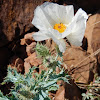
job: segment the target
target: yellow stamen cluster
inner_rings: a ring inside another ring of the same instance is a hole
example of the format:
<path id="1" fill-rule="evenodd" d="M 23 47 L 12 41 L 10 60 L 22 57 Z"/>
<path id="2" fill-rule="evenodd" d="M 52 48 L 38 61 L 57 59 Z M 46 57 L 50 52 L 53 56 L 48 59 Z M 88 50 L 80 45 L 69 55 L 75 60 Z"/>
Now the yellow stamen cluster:
<path id="1" fill-rule="evenodd" d="M 66 27 L 64 24 L 60 23 L 61 24 L 56 24 L 54 25 L 54 29 L 57 30 L 61 33 L 63 33 L 65 31 Z"/>

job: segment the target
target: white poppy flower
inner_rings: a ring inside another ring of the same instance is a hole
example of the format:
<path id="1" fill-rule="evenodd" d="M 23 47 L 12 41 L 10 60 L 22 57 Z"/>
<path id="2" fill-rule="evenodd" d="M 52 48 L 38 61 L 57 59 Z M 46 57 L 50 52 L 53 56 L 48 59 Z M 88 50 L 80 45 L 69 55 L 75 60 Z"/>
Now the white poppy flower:
<path id="1" fill-rule="evenodd" d="M 55 43 L 59 46 L 59 50 L 62 52 L 64 52 L 66 49 L 66 45 L 63 39 L 64 38 L 66 37 L 70 43 L 77 46 L 81 46 L 82 44 L 82 39 L 83 39 L 86 26 L 86 21 L 88 17 L 86 13 L 86 12 L 81 9 L 79 9 L 75 15 L 74 17 L 74 10 L 73 5 L 64 6 L 62 5 L 54 4 L 56 3 L 45 2 L 45 3 L 40 6 L 39 6 L 35 9 L 34 16 L 33 21 L 32 19 L 32 24 L 39 29 L 39 32 L 37 32 L 33 34 L 33 38 L 37 41 L 41 41 L 52 38 Z"/>

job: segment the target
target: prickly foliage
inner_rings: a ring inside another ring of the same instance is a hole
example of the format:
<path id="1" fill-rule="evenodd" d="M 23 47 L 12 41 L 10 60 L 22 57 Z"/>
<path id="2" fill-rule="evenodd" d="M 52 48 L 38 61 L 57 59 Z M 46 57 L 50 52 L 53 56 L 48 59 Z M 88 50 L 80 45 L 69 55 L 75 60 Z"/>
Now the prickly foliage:
<path id="1" fill-rule="evenodd" d="M 11 93 L 11 97 L 8 97 L 10 98 L 6 100 L 50 100 L 48 92 L 51 91 L 55 91 L 60 87 L 57 85 L 57 81 L 60 80 L 62 80 L 66 82 L 68 82 L 69 76 L 70 75 L 65 74 L 64 70 L 62 68 L 62 71 L 58 74 L 57 74 L 52 70 L 54 69 L 50 69 L 47 71 L 44 70 L 40 73 L 42 74 L 34 73 L 35 77 L 35 78 L 32 77 L 33 73 L 33 70 L 37 68 L 35 67 L 31 68 L 29 72 L 30 73 L 25 74 L 27 75 L 21 75 L 20 73 L 16 73 L 18 72 L 14 69 L 10 69 L 12 68 L 8 67 L 8 74 L 5 79 L 3 83 L 4 84 L 6 82 L 12 82 L 14 85 L 11 90 L 10 95 Z M 6 97 L 1 96 L 4 94 L 0 95 L 0 97 L 4 98 Z"/>
<path id="2" fill-rule="evenodd" d="M 56 54 L 55 52 L 55 56 L 53 55 L 51 55 L 50 50 L 44 45 L 37 43 L 37 44 L 35 49 L 38 56 L 39 57 L 42 59 L 43 63 L 44 66 L 49 68 L 53 68 L 51 69 L 56 70 L 56 67 L 59 67 L 61 70 L 62 60 L 63 62 L 62 58 L 63 59 L 62 57 L 62 53 L 60 52 L 58 47 L 55 47 L 55 48 L 57 52 Z M 57 59 L 59 56 L 61 60 L 57 60 Z"/>
<path id="3" fill-rule="evenodd" d="M 45 46 L 41 44 L 37 43 L 35 50 L 36 50 L 38 56 L 43 58 L 50 55 L 49 49 Z"/>

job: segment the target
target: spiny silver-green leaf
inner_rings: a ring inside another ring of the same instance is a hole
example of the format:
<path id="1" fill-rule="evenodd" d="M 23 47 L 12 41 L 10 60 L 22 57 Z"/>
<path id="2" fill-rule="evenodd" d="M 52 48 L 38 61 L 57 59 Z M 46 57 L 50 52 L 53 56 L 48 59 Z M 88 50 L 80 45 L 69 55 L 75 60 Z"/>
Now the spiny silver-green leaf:
<path id="1" fill-rule="evenodd" d="M 46 57 L 46 56 L 50 55 L 49 50 L 47 47 L 41 44 L 37 43 L 36 48 L 35 49 L 38 55 L 38 56 L 42 57 Z"/>
<path id="2" fill-rule="evenodd" d="M 52 70 L 54 69 L 48 69 L 48 71 L 43 70 L 41 73 L 42 74 L 37 73 L 33 74 L 35 75 L 35 78 L 32 78 L 32 76 L 33 72 L 32 74 L 33 69 L 36 69 L 34 68 L 30 69 L 29 71 L 30 72 L 25 75 L 21 75 L 20 73 L 16 73 L 18 72 L 14 69 L 9 68 L 8 70 L 8 74 L 6 78 L 5 77 L 6 81 L 6 82 L 10 82 L 9 81 L 14 83 L 14 87 L 11 89 L 11 93 L 9 93 L 13 95 L 13 98 L 16 98 L 16 100 L 18 99 L 19 100 L 26 100 L 24 99 L 33 100 L 46 100 L 46 98 L 49 99 L 48 94 L 49 91 L 55 91 L 57 90 L 59 86 L 57 85 L 57 81 L 60 80 L 60 79 L 65 81 L 67 77 L 65 76 L 68 75 L 64 73 L 64 70 L 63 70 L 58 74 L 57 74 Z M 15 99 L 10 99 L 13 100 Z M 37 99 L 38 98 L 40 99 Z"/>

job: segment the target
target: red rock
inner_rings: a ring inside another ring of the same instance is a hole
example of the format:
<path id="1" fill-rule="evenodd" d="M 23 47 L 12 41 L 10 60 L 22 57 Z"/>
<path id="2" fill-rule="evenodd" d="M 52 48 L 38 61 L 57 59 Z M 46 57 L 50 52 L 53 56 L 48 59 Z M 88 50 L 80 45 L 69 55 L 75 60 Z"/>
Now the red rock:
<path id="1" fill-rule="evenodd" d="M 43 63 L 41 61 L 39 58 L 37 58 L 35 51 L 34 53 L 30 55 L 30 56 L 23 60 L 26 60 L 24 61 L 30 63 L 32 67 L 33 66 L 37 66 Z"/>
<path id="2" fill-rule="evenodd" d="M 34 41 L 33 37 L 31 36 L 36 32 L 31 32 L 33 33 L 27 33 L 24 37 L 25 40 L 29 39 L 30 40 Z"/>
<path id="3" fill-rule="evenodd" d="M 21 42 L 20 43 L 21 45 L 25 45 L 26 43 L 24 38 L 20 39 Z"/>
<path id="4" fill-rule="evenodd" d="M 24 64 L 25 74 L 26 74 L 30 71 L 28 70 L 34 66 L 30 66 L 32 65 L 28 62 L 24 62 Z M 38 73 L 37 72 L 35 69 L 33 72 L 32 78 L 36 78 L 35 77 L 34 73 Z"/>
<path id="5" fill-rule="evenodd" d="M 29 70 L 31 67 L 31 66 L 29 62 L 24 62 L 24 64 L 25 74 L 29 72 Z"/>
<path id="6" fill-rule="evenodd" d="M 39 65 L 39 74 L 41 74 L 41 71 L 46 70 L 47 72 L 48 68 L 42 65 Z"/>
<path id="7" fill-rule="evenodd" d="M 26 45 L 30 45 L 31 43 L 35 41 L 32 36 L 35 32 L 31 32 L 33 33 L 28 33 L 24 36 L 25 42 Z"/>
<path id="8" fill-rule="evenodd" d="M 96 19 L 94 27 L 92 34 L 92 40 L 91 44 L 93 49 L 93 52 L 97 51 L 96 57 L 98 62 L 97 61 L 98 65 L 97 67 L 97 71 L 100 75 L 100 14 L 98 14 L 94 15 L 96 16 Z M 100 13 L 100 11 L 98 12 L 99 13 Z"/>
<path id="9" fill-rule="evenodd" d="M 70 84 L 64 83 L 63 81 L 59 81 L 58 85 L 59 83 L 59 88 L 56 93 L 55 96 L 55 100 L 66 100 L 64 99 L 71 100 L 81 100 L 82 98 L 80 89 L 79 89 L 75 83 L 71 80 L 70 79 Z"/>
<path id="10" fill-rule="evenodd" d="M 50 47 L 50 52 L 54 55 L 56 51 L 55 50 L 56 44 L 52 39 L 48 39 L 47 41 L 46 39 L 46 45 L 49 49 Z"/>
<path id="11" fill-rule="evenodd" d="M 24 69 L 24 63 L 22 59 L 16 56 L 13 56 L 10 60 L 10 65 L 12 68 L 16 68 L 18 72 L 22 72 Z"/>
<path id="12" fill-rule="evenodd" d="M 37 0 L 31 0 L 25 1 L 27 0 L 20 0 L 22 1 L 18 0 L 17 1 L 13 0 L 8 1 L 6 0 L 2 0 L 4 1 L 0 1 L 0 47 L 8 43 L 8 42 L 13 40 L 19 36 L 33 29 L 35 31 L 37 30 L 35 29 L 34 29 L 32 24 L 31 23 L 31 22 L 33 18 L 33 14 L 34 10 L 36 7 L 37 6 L 43 3 L 45 1 L 43 0 L 35 1 Z"/>
<path id="13" fill-rule="evenodd" d="M 29 45 L 33 42 L 35 42 L 35 41 L 32 36 L 34 33 L 34 32 L 30 33 L 27 33 L 24 37 L 23 39 L 22 37 L 20 44 L 23 45 Z"/>
<path id="14" fill-rule="evenodd" d="M 75 47 L 70 47 L 72 48 L 67 48 L 65 53 L 64 54 L 63 58 L 64 60 L 65 65 L 66 63 L 67 69 L 71 75 L 75 80 L 76 81 L 83 83 L 87 83 L 91 81 L 92 81 L 93 77 L 94 70 L 96 69 L 96 64 L 95 66 L 96 62 L 96 59 L 93 57 L 88 57 L 88 56 L 87 52 L 82 50 L 81 48 Z"/>
<path id="15" fill-rule="evenodd" d="M 94 57 L 95 55 L 97 59 L 97 65 L 96 69 L 97 67 L 97 72 L 100 73 L 100 67 L 99 69 L 100 63 L 100 49 L 99 51 L 100 47 L 100 17 L 99 13 L 100 11 L 98 11 L 98 13 L 91 16 L 89 18 L 87 22 L 87 29 L 86 27 L 85 37 L 87 38 L 88 44 L 88 50 L 87 50 L 91 55 L 92 53 Z"/>
<path id="16" fill-rule="evenodd" d="M 55 96 L 55 100 L 65 100 L 65 88 L 63 86 L 59 88 Z"/>
<path id="17" fill-rule="evenodd" d="M 32 42 L 31 44 L 26 46 L 26 51 L 28 56 L 30 56 L 33 52 L 34 54 L 34 49 L 36 45 L 36 42 Z"/>
<path id="18" fill-rule="evenodd" d="M 75 83 L 71 80 L 70 79 L 70 84 L 65 83 L 65 98 L 69 100 L 82 100 L 81 91 L 80 90 Z"/>
<path id="19" fill-rule="evenodd" d="M 87 52 L 91 54 L 92 53 L 93 53 L 92 45 L 91 44 L 93 40 L 92 39 L 92 33 L 95 25 L 94 24 L 96 20 L 96 19 L 95 15 L 91 16 L 90 16 L 87 22 L 86 30 L 85 33 L 85 37 L 87 40 Z M 84 42 L 84 44 L 85 44 L 85 43 Z"/>

